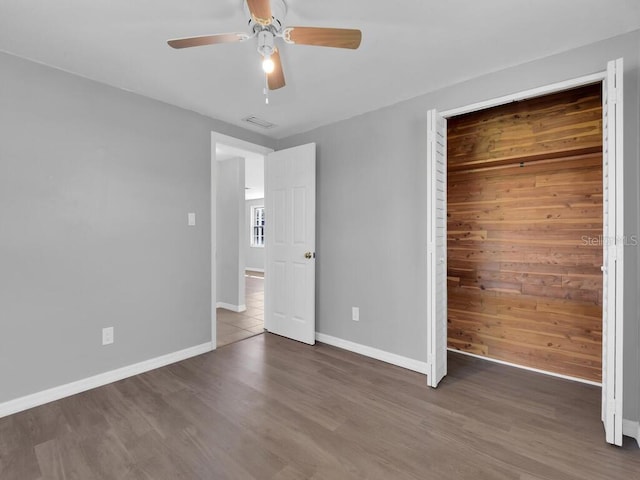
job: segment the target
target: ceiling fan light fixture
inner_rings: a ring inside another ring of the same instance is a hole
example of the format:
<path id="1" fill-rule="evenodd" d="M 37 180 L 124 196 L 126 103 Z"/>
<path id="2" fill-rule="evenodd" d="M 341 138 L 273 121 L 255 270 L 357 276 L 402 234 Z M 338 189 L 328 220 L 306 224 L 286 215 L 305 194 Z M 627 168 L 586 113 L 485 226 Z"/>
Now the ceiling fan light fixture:
<path id="1" fill-rule="evenodd" d="M 272 74 L 275 68 L 275 64 L 270 55 L 265 55 L 262 63 L 262 67 L 263 71 L 267 74 Z"/>

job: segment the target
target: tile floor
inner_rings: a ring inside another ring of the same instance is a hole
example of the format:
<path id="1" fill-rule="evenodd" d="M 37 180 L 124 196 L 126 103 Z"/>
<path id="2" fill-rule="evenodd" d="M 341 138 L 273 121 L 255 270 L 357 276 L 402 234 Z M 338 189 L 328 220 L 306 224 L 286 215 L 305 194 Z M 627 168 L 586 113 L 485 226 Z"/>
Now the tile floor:
<path id="1" fill-rule="evenodd" d="M 245 280 L 246 300 L 247 310 L 239 313 L 220 308 L 217 309 L 217 345 L 218 347 L 232 343 L 264 332 L 264 274 L 257 272 L 247 271 L 245 275 Z"/>

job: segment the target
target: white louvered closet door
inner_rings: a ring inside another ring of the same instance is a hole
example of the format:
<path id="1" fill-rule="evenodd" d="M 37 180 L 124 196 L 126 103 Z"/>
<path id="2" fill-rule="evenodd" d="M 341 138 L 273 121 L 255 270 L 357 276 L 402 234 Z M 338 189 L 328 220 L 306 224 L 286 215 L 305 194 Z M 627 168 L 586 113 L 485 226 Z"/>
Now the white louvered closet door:
<path id="1" fill-rule="evenodd" d="M 619 59 L 608 63 L 606 79 L 603 83 L 603 265 L 603 295 L 602 418 L 608 443 L 622 446 L 623 342 L 623 266 L 624 243 L 623 210 L 623 60 Z"/>
<path id="2" fill-rule="evenodd" d="M 428 313 L 427 317 L 429 341 L 428 346 L 428 385 L 435 388 L 447 373 L 447 214 L 447 174 L 446 119 L 435 110 L 429 110 L 428 115 L 428 151 L 427 155 L 428 175 L 428 219 L 428 257 L 427 261 L 428 277 Z"/>

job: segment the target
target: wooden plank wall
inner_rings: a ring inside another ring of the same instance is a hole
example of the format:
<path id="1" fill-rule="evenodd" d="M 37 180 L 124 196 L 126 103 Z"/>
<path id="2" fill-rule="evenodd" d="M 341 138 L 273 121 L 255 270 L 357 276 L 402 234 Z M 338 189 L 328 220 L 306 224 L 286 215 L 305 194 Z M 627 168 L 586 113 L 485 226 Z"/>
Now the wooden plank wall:
<path id="1" fill-rule="evenodd" d="M 452 348 L 539 369 L 596 381 L 601 381 L 602 304 L 602 246 L 599 240 L 602 234 L 602 121 L 601 88 L 598 84 L 455 117 L 448 121 L 448 345 Z"/>

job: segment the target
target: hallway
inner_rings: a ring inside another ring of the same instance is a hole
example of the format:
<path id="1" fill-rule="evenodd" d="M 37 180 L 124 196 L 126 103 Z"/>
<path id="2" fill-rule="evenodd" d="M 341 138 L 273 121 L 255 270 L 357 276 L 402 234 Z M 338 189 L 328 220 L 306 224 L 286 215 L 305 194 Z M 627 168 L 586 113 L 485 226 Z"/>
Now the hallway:
<path id="1" fill-rule="evenodd" d="M 217 308 L 217 345 L 218 347 L 239 341 L 264 332 L 264 274 L 259 272 L 247 271 L 245 274 L 245 281 L 246 303 L 247 309 L 243 312 L 235 312 L 221 308 Z"/>

